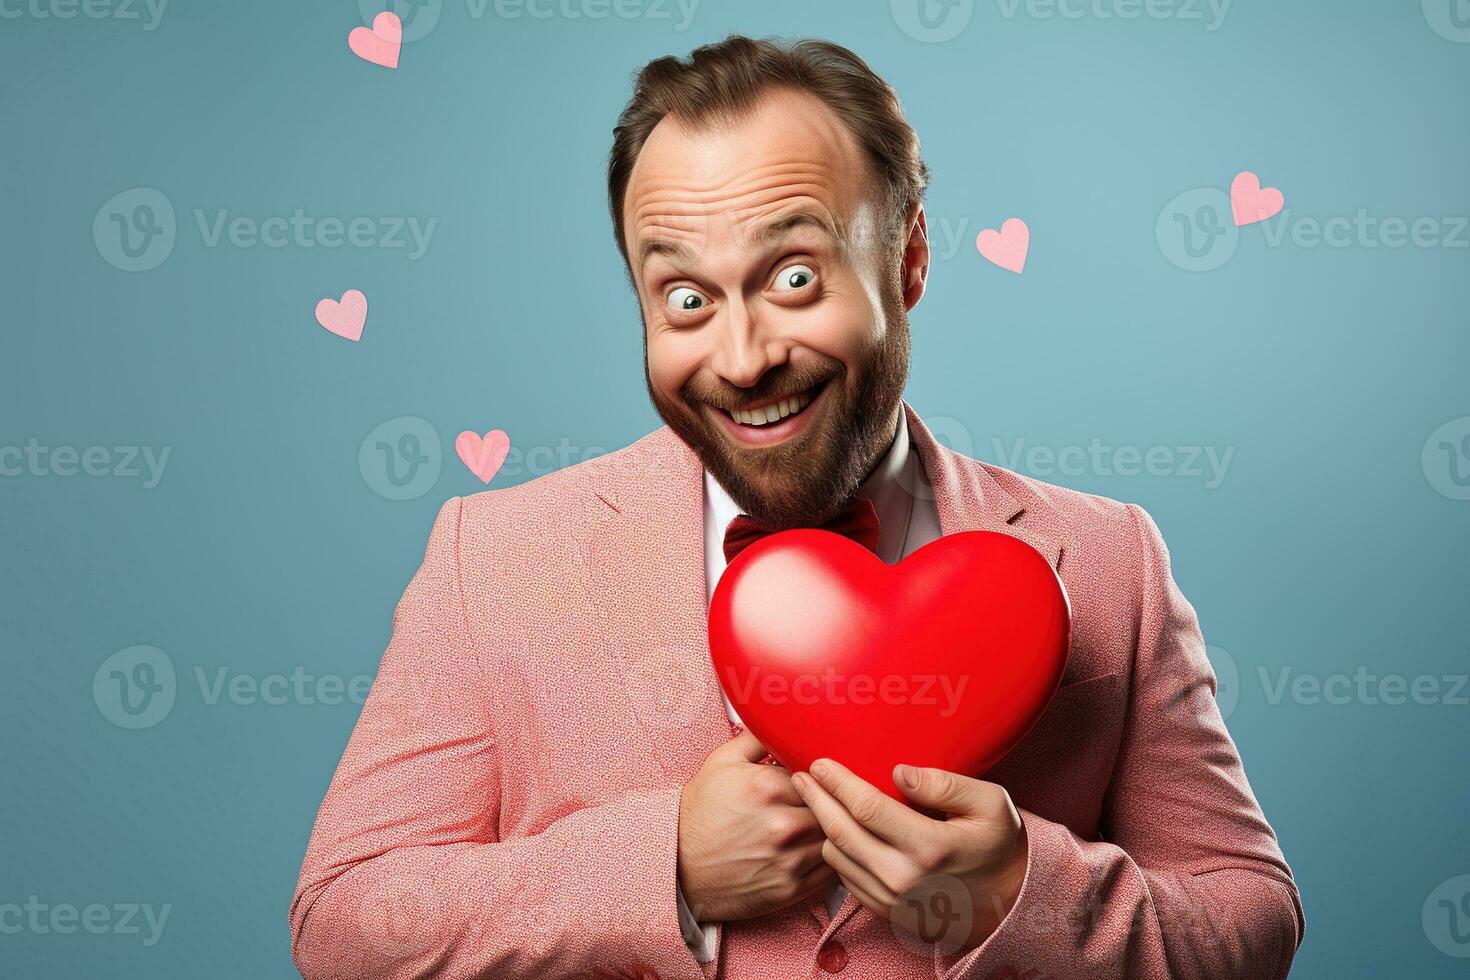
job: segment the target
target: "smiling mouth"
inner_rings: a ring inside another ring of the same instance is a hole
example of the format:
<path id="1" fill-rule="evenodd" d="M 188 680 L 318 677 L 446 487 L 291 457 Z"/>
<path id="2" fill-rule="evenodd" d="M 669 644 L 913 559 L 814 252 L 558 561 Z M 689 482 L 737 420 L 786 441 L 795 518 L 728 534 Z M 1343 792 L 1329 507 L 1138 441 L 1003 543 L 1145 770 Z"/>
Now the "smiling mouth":
<path id="1" fill-rule="evenodd" d="M 732 420 L 740 425 L 754 428 L 770 425 L 801 413 L 818 395 L 826 382 L 822 382 L 812 387 L 783 398 L 753 408 L 725 410 Z"/>

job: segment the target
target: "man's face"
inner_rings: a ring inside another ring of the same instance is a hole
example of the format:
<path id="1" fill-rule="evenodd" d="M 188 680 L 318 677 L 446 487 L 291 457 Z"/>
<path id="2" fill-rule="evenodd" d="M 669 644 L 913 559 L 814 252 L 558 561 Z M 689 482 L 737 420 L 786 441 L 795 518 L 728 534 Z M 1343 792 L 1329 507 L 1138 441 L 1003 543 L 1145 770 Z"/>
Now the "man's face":
<path id="1" fill-rule="evenodd" d="M 776 89 L 736 123 L 694 128 L 668 116 L 650 134 L 633 169 L 624 202 L 623 228 L 646 328 L 646 378 L 655 407 L 666 423 L 696 450 L 709 470 L 743 510 L 777 528 L 822 522 L 845 503 L 886 448 L 895 431 L 908 364 L 908 311 L 922 294 L 929 259 L 922 209 L 916 207 L 898 232 L 880 217 L 881 197 L 859 145 L 836 115 L 814 96 Z"/>

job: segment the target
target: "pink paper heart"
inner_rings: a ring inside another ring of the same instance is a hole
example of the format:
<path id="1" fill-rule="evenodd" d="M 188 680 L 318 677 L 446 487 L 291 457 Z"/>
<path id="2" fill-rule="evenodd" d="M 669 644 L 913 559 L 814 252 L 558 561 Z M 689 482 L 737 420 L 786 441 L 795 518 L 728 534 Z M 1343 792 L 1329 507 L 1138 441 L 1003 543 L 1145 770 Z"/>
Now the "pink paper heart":
<path id="1" fill-rule="evenodd" d="M 1002 268 L 1018 274 L 1022 273 L 1029 249 L 1029 229 L 1026 223 L 1018 218 L 1010 218 L 1003 223 L 1000 231 L 985 229 L 980 232 L 975 244 L 982 257 Z"/>
<path id="2" fill-rule="evenodd" d="M 1252 172 L 1246 171 L 1238 174 L 1231 183 L 1231 203 L 1234 221 L 1237 226 L 1242 226 L 1271 218 L 1280 212 L 1284 205 L 1284 194 L 1277 188 L 1262 188 L 1258 176 Z"/>
<path id="3" fill-rule="evenodd" d="M 510 447 L 509 437 L 503 430 L 488 431 L 483 438 L 472 430 L 463 431 L 456 437 L 455 448 L 458 456 L 470 471 L 484 483 L 491 482 L 506 458 Z"/>
<path id="4" fill-rule="evenodd" d="M 369 62 L 395 70 L 398 65 L 402 41 L 402 24 L 399 16 L 391 11 L 383 11 L 375 17 L 372 28 L 359 26 L 349 33 L 348 46 L 353 53 Z"/>
<path id="5" fill-rule="evenodd" d="M 363 331 L 367 315 L 367 299 L 361 291 L 351 288 L 343 294 L 340 301 L 324 298 L 317 304 L 315 313 L 318 323 L 332 333 L 355 342 L 359 341 Z"/>

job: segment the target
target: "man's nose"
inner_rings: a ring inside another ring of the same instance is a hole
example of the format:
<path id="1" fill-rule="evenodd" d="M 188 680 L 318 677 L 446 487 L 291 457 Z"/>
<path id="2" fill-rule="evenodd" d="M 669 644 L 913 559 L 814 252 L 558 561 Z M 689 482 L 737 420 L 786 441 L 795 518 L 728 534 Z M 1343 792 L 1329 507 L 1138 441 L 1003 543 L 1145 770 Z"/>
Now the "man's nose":
<path id="1" fill-rule="evenodd" d="M 790 345 L 780 337 L 768 320 L 763 319 L 744 302 L 734 302 L 726 305 L 720 327 L 719 342 L 711 366 L 715 373 L 737 387 L 748 388 L 754 386 L 770 368 L 783 364 L 788 360 Z"/>

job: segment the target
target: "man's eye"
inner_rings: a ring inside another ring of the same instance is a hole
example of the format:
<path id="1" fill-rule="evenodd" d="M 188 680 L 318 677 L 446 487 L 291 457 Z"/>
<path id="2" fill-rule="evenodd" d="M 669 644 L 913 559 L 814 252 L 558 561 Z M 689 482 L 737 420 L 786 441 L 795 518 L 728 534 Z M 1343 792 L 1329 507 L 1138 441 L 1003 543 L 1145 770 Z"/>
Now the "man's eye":
<path id="1" fill-rule="evenodd" d="M 816 274 L 808 265 L 795 264 L 784 268 L 777 274 L 774 285 L 775 289 L 779 291 L 796 291 L 804 288 L 814 281 Z"/>
<path id="2" fill-rule="evenodd" d="M 689 287 L 680 287 L 670 291 L 667 302 L 671 308 L 683 311 L 696 311 L 708 305 L 708 300 L 704 295 Z"/>

